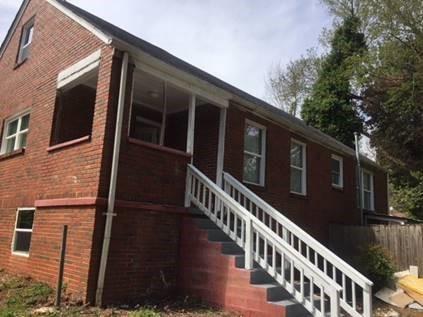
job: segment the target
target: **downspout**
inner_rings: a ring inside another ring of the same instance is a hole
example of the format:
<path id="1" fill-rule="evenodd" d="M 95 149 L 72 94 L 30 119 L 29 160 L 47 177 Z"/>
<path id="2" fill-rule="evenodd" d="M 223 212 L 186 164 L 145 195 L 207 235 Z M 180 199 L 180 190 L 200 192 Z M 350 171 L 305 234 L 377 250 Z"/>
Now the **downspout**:
<path id="1" fill-rule="evenodd" d="M 122 129 L 122 125 L 126 91 L 127 84 L 128 62 L 129 58 L 127 52 L 124 52 L 123 55 L 121 73 L 119 93 L 114 142 L 111 171 L 109 191 L 107 207 L 106 219 L 103 242 L 98 278 L 96 296 L 96 306 L 102 306 L 102 301 L 105 277 L 111 237 L 113 218 L 116 214 L 114 213 L 116 189 L 120 148 Z"/>
<path id="2" fill-rule="evenodd" d="M 358 185 L 357 183 L 358 195 L 358 201 L 360 212 L 361 225 L 365 225 L 365 221 L 363 212 L 363 208 L 362 203 L 363 205 L 362 196 L 362 175 L 361 171 L 360 152 L 359 139 L 359 135 L 356 131 L 354 134 L 355 140 L 355 150 L 357 165 L 357 179 Z"/>

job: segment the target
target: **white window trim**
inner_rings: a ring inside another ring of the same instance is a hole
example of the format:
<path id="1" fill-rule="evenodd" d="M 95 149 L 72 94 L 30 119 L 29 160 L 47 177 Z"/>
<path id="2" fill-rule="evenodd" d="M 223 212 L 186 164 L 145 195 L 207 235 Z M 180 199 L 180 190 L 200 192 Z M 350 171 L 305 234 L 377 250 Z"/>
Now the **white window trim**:
<path id="1" fill-rule="evenodd" d="M 295 139 L 291 139 L 290 154 L 290 168 L 293 168 L 302 171 L 302 190 L 301 192 L 297 192 L 290 189 L 290 192 L 294 194 L 305 196 L 307 195 L 307 147 L 306 143 L 304 143 Z M 293 144 L 300 145 L 303 149 L 302 162 L 303 166 L 304 167 L 300 168 L 291 164 L 291 149 Z"/>
<path id="2" fill-rule="evenodd" d="M 343 158 L 340 156 L 333 154 L 331 155 L 331 159 L 335 160 L 339 162 L 340 170 L 340 175 L 339 173 L 340 180 L 340 184 L 336 184 L 332 182 L 332 174 L 331 177 L 331 183 L 333 187 L 342 189 L 344 186 L 344 180 L 343 163 Z M 331 169 L 331 174 L 332 172 L 332 167 Z"/>
<path id="3" fill-rule="evenodd" d="M 6 153 L 7 145 L 7 140 L 16 137 L 13 151 L 17 151 L 19 149 L 18 146 L 20 142 L 22 133 L 23 134 L 28 134 L 29 130 L 29 124 L 27 129 L 20 131 L 21 124 L 22 120 L 23 117 L 29 114 L 30 114 L 30 110 L 26 110 L 9 118 L 5 120 L 3 131 L 2 142 L 0 150 L 0 155 L 2 155 Z M 9 124 L 17 119 L 19 120 L 18 122 L 17 131 L 14 135 L 7 136 L 7 132 Z"/>
<path id="4" fill-rule="evenodd" d="M 24 49 L 31 45 L 33 40 L 34 28 L 35 24 L 34 22 L 34 18 L 31 18 L 22 28 L 21 35 L 21 39 L 19 47 L 18 58 L 18 63 L 22 63 L 24 60 L 22 56 L 22 53 Z M 24 44 L 25 39 L 28 32 L 32 27 L 32 33 L 28 43 Z"/>
<path id="5" fill-rule="evenodd" d="M 374 200 L 375 196 L 374 187 L 374 174 L 368 170 L 364 169 L 362 169 L 361 174 L 362 172 L 361 179 L 361 202 L 363 210 L 365 208 L 364 201 L 364 193 L 366 192 L 370 192 L 370 209 L 365 209 L 367 210 L 374 211 L 375 209 L 375 204 Z M 370 175 L 370 191 L 364 189 L 364 174 L 366 173 Z"/>
<path id="6" fill-rule="evenodd" d="M 17 226 L 20 211 L 33 211 L 34 213 L 34 218 L 36 209 L 31 207 L 26 207 L 24 208 L 18 208 L 16 212 L 16 216 L 14 229 L 12 242 L 11 247 L 11 251 L 12 255 L 14 255 L 24 257 L 29 257 L 30 253 L 30 251 L 26 252 L 19 251 L 15 251 L 16 232 L 31 232 L 32 234 L 34 225 L 33 223 L 32 228 L 33 229 L 18 229 Z M 32 235 L 31 236 L 31 241 L 32 239 Z"/>
<path id="7" fill-rule="evenodd" d="M 267 129 L 265 126 L 253 121 L 246 119 L 245 121 L 243 138 L 244 137 L 245 139 L 245 129 L 247 125 L 249 125 L 257 128 L 261 130 L 262 132 L 262 138 L 261 143 L 262 147 L 261 152 L 262 154 L 260 155 L 256 153 L 250 152 L 245 150 L 245 144 L 244 146 L 243 155 L 246 154 L 253 156 L 258 157 L 261 159 L 259 168 L 260 168 L 259 174 L 260 176 L 259 183 L 248 181 L 244 179 L 244 170 L 243 173 L 243 181 L 244 183 L 258 186 L 264 187 L 265 183 L 266 163 L 266 149 Z"/>

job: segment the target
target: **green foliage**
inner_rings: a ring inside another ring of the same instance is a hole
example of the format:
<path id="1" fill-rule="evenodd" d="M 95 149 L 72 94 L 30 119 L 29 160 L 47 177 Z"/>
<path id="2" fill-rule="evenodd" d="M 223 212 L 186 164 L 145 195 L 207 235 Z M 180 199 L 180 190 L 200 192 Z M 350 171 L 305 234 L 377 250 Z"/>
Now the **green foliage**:
<path id="1" fill-rule="evenodd" d="M 359 266 L 364 275 L 366 275 L 374 284 L 373 290 L 376 291 L 388 285 L 393 279 L 393 275 L 395 271 L 393 266 L 391 257 L 388 253 L 382 246 L 378 245 L 371 245 L 366 248 L 362 250 L 362 253 L 359 260 Z"/>
<path id="2" fill-rule="evenodd" d="M 28 315 L 27 310 L 32 306 L 47 303 L 49 298 L 53 291 L 50 287 L 42 283 L 35 283 L 27 279 L 13 277 L 0 284 L 0 295 L 5 294 L 7 295 L 4 302 L 0 307 L 0 317 L 19 316 L 23 316 Z"/>
<path id="3" fill-rule="evenodd" d="M 348 146 L 352 147 L 354 143 L 354 132 L 360 132 L 362 129 L 362 124 L 357 111 L 357 102 L 354 96 L 355 87 L 352 85 L 354 73 L 354 66 L 357 60 L 363 55 L 366 50 L 366 46 L 363 34 L 359 32 L 360 21 L 355 17 L 351 16 L 344 19 L 342 23 L 335 31 L 331 44 L 331 51 L 325 58 L 312 92 L 310 96 L 304 103 L 302 111 L 302 117 L 306 123 L 311 125 L 332 136 Z"/>
<path id="4" fill-rule="evenodd" d="M 136 311 L 129 314 L 130 317 L 160 317 L 160 314 L 154 310 L 152 309 L 147 308 L 143 308 L 141 309 Z"/>

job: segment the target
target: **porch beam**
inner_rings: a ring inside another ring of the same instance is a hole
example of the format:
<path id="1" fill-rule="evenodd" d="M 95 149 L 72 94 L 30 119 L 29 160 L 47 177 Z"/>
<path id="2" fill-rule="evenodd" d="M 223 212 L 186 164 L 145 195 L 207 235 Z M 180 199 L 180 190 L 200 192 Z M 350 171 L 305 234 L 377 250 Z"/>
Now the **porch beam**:
<path id="1" fill-rule="evenodd" d="M 226 133 L 226 124 L 227 112 L 227 108 L 221 108 L 220 110 L 219 125 L 219 130 L 218 147 L 217 156 L 216 179 L 216 184 L 220 187 L 222 187 L 222 183 L 224 164 L 225 141 Z"/>
<path id="2" fill-rule="evenodd" d="M 191 93 L 190 97 L 188 115 L 188 122 L 187 137 L 186 152 L 192 155 L 194 154 L 194 139 L 195 121 L 196 95 L 192 94 Z"/>

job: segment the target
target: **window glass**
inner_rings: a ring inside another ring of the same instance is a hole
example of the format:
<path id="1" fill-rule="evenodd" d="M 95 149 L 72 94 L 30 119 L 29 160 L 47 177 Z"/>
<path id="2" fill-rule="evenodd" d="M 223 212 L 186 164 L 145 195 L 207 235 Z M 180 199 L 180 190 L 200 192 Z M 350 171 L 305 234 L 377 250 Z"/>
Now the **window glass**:
<path id="1" fill-rule="evenodd" d="M 362 172 L 362 194 L 363 208 L 367 210 L 374 210 L 374 201 L 373 176 L 374 175 L 369 172 L 364 170 Z"/>
<path id="2" fill-rule="evenodd" d="M 12 152 L 26 147 L 27 143 L 27 137 L 29 126 L 30 114 L 25 114 L 23 115 L 8 121 L 6 121 L 5 126 L 5 131 L 0 152 L 0 154 L 7 154 Z"/>
<path id="3" fill-rule="evenodd" d="M 252 122 L 247 122 L 245 126 L 244 137 L 244 165 L 243 180 L 246 182 L 262 185 L 264 184 L 264 147 L 265 129 L 257 125 Z"/>
<path id="4" fill-rule="evenodd" d="M 34 217 L 35 209 L 21 209 L 23 210 L 18 210 L 17 217 L 15 232 L 14 236 L 13 251 L 16 252 L 25 254 L 29 252 L 31 242 Z"/>
<path id="5" fill-rule="evenodd" d="M 297 144 L 294 143 L 291 148 L 291 165 L 294 166 L 301 168 L 303 167 L 303 148 L 301 145 Z"/>
<path id="6" fill-rule="evenodd" d="M 331 175 L 332 185 L 340 187 L 344 186 L 343 185 L 343 179 L 342 167 L 343 169 L 342 162 L 342 158 L 337 158 L 339 157 L 332 156 L 331 163 Z"/>
<path id="7" fill-rule="evenodd" d="M 306 176 L 305 163 L 306 159 L 305 155 L 305 145 L 294 141 L 291 142 L 290 159 L 291 170 L 290 177 L 290 188 L 291 192 L 302 194 L 306 194 Z"/>
<path id="8" fill-rule="evenodd" d="M 256 127 L 249 125 L 246 126 L 245 141 L 245 151 L 251 152 L 252 153 L 261 154 L 261 152 L 262 130 Z"/>

